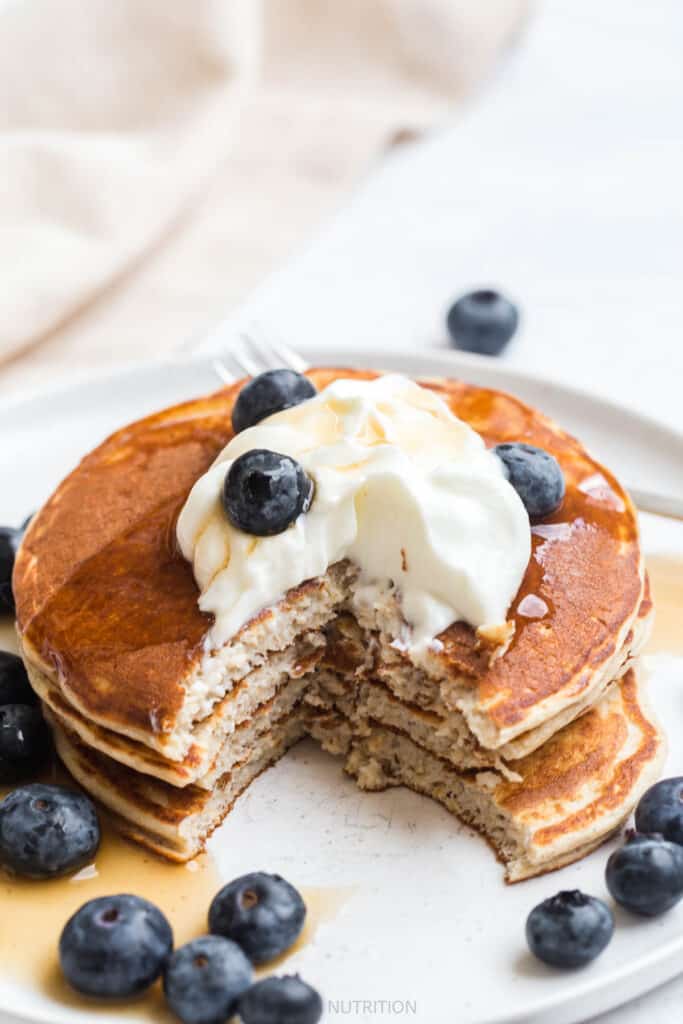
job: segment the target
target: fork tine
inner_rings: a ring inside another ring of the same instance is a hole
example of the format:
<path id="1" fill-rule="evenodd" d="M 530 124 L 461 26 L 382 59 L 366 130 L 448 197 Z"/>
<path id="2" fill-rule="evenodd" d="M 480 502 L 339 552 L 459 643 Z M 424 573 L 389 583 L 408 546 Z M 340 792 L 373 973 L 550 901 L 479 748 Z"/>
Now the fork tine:
<path id="1" fill-rule="evenodd" d="M 278 368 L 283 366 L 301 373 L 308 369 L 308 364 L 295 352 L 280 341 L 276 343 L 270 330 L 266 331 L 254 323 L 248 333 L 243 331 L 242 337 L 249 342 L 253 351 L 272 368 Z"/>
<path id="2" fill-rule="evenodd" d="M 261 370 L 266 369 L 273 369 L 280 368 L 282 364 L 278 361 L 274 361 L 274 356 L 271 347 L 268 342 L 254 334 L 245 332 L 239 334 L 242 340 L 261 365 Z"/>
<path id="3" fill-rule="evenodd" d="M 240 344 L 225 351 L 220 357 L 213 360 L 212 364 L 215 372 L 224 383 L 232 383 L 243 375 L 256 376 L 265 370 L 285 367 L 301 373 L 308 369 L 308 365 L 302 357 L 281 342 L 276 343 L 265 337 L 262 331 L 255 325 L 248 331 L 241 331 L 239 335 Z"/>
<path id="4" fill-rule="evenodd" d="M 309 364 L 297 353 L 287 346 L 280 342 L 276 343 L 271 341 L 270 344 L 272 351 L 284 365 L 300 373 L 304 373 L 309 368 Z"/>
<path id="5" fill-rule="evenodd" d="M 212 368 L 221 381 L 226 384 L 233 384 L 235 380 L 234 374 L 230 373 L 227 367 L 220 359 L 217 358 L 212 361 Z"/>
<path id="6" fill-rule="evenodd" d="M 246 374 L 250 376 L 256 376 L 262 372 L 266 368 L 262 361 L 258 362 L 254 360 L 244 346 L 245 345 L 241 345 L 236 348 L 230 349 L 226 354 L 225 358 L 233 361 L 240 371 L 239 375 Z M 243 341 L 248 340 L 246 336 L 242 334 L 240 337 Z"/>

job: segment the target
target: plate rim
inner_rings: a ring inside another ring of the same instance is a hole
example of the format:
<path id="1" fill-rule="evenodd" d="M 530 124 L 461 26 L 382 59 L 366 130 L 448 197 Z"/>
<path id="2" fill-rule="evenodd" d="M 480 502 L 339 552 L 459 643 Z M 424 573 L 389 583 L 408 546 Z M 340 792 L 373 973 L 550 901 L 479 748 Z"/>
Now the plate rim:
<path id="1" fill-rule="evenodd" d="M 644 430 L 657 432 L 665 443 L 683 447 L 683 432 L 657 418 L 621 404 L 613 399 L 574 385 L 565 384 L 550 377 L 488 358 L 450 350 L 434 350 L 416 355 L 408 352 L 396 352 L 341 350 L 334 354 L 323 350 L 305 349 L 302 354 L 315 365 L 357 365 L 398 371 L 425 377 L 448 373 L 457 376 L 466 376 L 468 371 L 488 377 L 498 376 L 509 380 L 513 390 L 515 381 L 532 383 L 591 406 L 594 410 L 607 409 L 614 415 L 627 414 L 638 422 Z M 646 993 L 683 972 L 680 960 L 683 943 L 683 933 L 653 948 L 646 949 L 632 960 L 614 967 L 607 976 L 577 978 L 576 986 L 559 997 L 550 993 L 494 1019 L 499 1024 L 517 1024 L 522 1021 L 540 1020 L 552 1013 L 568 1014 L 574 1009 L 579 1013 L 588 1001 L 600 994 L 604 1001 L 595 1012 L 602 1013 Z M 211 360 L 216 355 L 209 352 L 196 352 L 189 354 L 122 363 L 118 366 L 79 371 L 70 378 L 59 379 L 51 386 L 13 396 L 4 403 L 1 415 L 10 416 L 20 408 L 40 407 L 51 401 L 63 401 L 72 395 L 82 394 L 88 386 L 113 384 L 159 372 L 179 374 L 188 366 L 211 373 Z M 8 1007 L 4 1010 L 18 1020 L 40 1024 L 67 1024 L 75 1018 L 56 1003 L 54 1011 L 47 1007 L 33 1010 Z M 85 1002 L 82 1011 L 78 1009 L 79 1014 L 90 1012 Z M 560 1018 L 579 1020 L 579 1016 Z M 221 386 L 216 377 L 216 389 Z"/>
<path id="2" fill-rule="evenodd" d="M 612 415 L 627 415 L 647 430 L 654 430 L 668 437 L 671 443 L 683 446 L 683 428 L 678 428 L 657 417 L 622 403 L 607 395 L 573 384 L 568 384 L 548 375 L 484 356 L 448 349 L 434 349 L 418 354 L 399 351 L 390 353 L 377 349 L 360 350 L 342 349 L 333 354 L 325 350 L 306 347 L 299 353 L 314 366 L 356 366 L 371 369 L 401 367 L 403 372 L 421 377 L 447 372 L 460 376 L 466 375 L 468 369 L 492 378 L 497 375 L 514 381 L 527 382 L 592 406 L 608 409 Z M 157 358 L 140 361 L 129 360 L 117 365 L 77 371 L 70 379 L 65 376 L 57 380 L 52 386 L 33 388 L 21 392 L 5 401 L 0 416 L 14 412 L 20 407 L 65 397 L 70 394 L 82 391 L 84 387 L 147 374 L 155 370 L 167 372 L 187 366 L 204 367 L 211 372 L 211 361 L 221 353 L 196 352 L 189 353 L 167 354 Z M 425 371 L 417 368 L 421 365 L 430 367 Z M 447 367 L 447 371 L 438 368 L 440 364 Z M 217 390 L 220 382 L 216 377 Z"/>

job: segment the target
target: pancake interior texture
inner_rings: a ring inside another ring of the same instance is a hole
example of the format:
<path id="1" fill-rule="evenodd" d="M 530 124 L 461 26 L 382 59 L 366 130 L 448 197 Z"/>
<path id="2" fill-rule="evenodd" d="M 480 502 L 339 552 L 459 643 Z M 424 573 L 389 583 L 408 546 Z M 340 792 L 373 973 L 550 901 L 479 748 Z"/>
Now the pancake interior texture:
<path id="1" fill-rule="evenodd" d="M 403 784 L 430 795 L 489 836 L 514 881 L 581 856 L 620 823 L 659 767 L 663 746 L 633 669 L 651 622 L 651 602 L 643 568 L 634 507 L 615 478 L 557 425 L 511 396 L 455 381 L 423 381 L 491 445 L 519 439 L 551 451 L 561 463 L 567 485 L 565 500 L 557 512 L 532 527 L 532 557 L 508 616 L 514 628 L 504 649 L 486 641 L 464 623 L 454 623 L 419 654 L 407 646 L 398 597 L 400 581 L 383 591 L 381 600 L 366 601 L 355 565 L 340 561 L 319 578 L 304 581 L 245 625 L 225 646 L 215 649 L 206 641 L 212 619 L 199 611 L 192 568 L 177 552 L 174 523 L 192 485 L 231 438 L 231 408 L 242 384 L 167 410 L 120 430 L 82 461 L 34 518 L 17 557 L 14 579 L 19 634 L 31 682 L 45 704 L 62 758 L 79 781 L 119 816 L 126 832 L 169 857 L 185 860 L 195 854 L 250 781 L 306 733 L 346 759 L 346 767 L 364 789 Z M 600 769 L 597 754 L 585 760 L 581 786 L 557 770 L 561 753 L 588 737 L 601 752 Z M 373 379 L 372 372 L 327 369 L 308 373 L 319 389 L 338 378 Z M 597 793 L 616 770 L 626 773 L 609 806 Z M 541 792 L 539 773 L 557 778 L 552 796 Z M 538 838 L 554 826 L 553 840 Z"/>

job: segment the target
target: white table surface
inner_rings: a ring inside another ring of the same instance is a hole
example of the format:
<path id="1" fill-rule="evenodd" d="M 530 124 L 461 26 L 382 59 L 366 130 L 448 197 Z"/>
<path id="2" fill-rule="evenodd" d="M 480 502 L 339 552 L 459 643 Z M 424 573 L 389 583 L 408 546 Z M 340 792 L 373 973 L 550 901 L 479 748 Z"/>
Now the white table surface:
<path id="1" fill-rule="evenodd" d="M 207 349 L 229 344 L 236 328 L 253 325 L 303 347 L 385 347 L 388 351 L 445 346 L 443 315 L 451 300 L 461 292 L 486 283 L 501 287 L 520 303 L 523 327 L 503 358 L 514 364 L 606 394 L 683 429 L 683 63 L 683 6 L 676 0 L 624 4 L 622 0 L 553 0 L 542 5 L 535 22 L 491 85 L 452 127 L 422 144 L 401 151 L 361 188 L 328 229 L 292 263 L 264 284 L 249 302 L 206 341 Z M 683 998 L 683 977 L 600 1018 L 600 1024 L 668 1024 L 678 1019 Z"/>
<path id="2" fill-rule="evenodd" d="M 683 287 L 683 190 L 682 71 L 683 7 L 678 0 L 651 0 L 645 5 L 614 0 L 553 0 L 542 5 L 535 21 L 496 79 L 452 126 L 421 145 L 401 150 L 360 189 L 327 231 L 295 261 L 268 281 L 207 343 L 207 348 L 229 340 L 236 326 L 254 323 L 301 346 L 378 347 L 413 350 L 446 344 L 442 316 L 450 301 L 461 292 L 483 284 L 499 285 L 520 303 L 523 326 L 504 358 L 514 364 L 605 393 L 683 428 Z M 600 1019 L 601 1024 L 669 1024 L 681 1014 L 683 978 Z"/>

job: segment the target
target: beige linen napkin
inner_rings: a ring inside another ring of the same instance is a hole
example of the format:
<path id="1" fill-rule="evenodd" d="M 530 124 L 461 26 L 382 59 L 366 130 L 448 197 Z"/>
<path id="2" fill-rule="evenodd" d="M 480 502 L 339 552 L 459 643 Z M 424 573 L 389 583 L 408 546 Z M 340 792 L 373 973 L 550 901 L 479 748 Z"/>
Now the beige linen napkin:
<path id="1" fill-rule="evenodd" d="M 526 0 L 343 0 L 67 0 L 0 0 L 0 363 L 0 387 L 40 382 L 75 363 L 92 366 L 172 349 L 243 297 L 318 222 L 379 150 L 404 129 L 424 128 L 446 113 L 455 98 L 485 74 L 526 11 Z"/>

